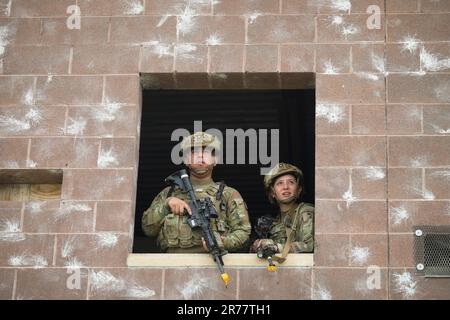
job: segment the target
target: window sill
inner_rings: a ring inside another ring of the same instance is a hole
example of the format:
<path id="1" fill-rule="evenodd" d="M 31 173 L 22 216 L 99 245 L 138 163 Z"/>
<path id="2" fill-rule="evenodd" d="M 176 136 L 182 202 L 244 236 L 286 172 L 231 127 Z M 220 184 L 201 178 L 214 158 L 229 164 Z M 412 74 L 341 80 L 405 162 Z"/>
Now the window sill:
<path id="1" fill-rule="evenodd" d="M 204 254 L 200 253 L 196 254 L 160 254 L 154 253 L 144 254 L 138 253 L 140 254 L 129 254 L 127 261 L 127 265 L 130 267 L 215 267 L 216 265 L 209 254 Z M 228 254 L 223 257 L 224 264 L 228 267 L 267 267 L 267 261 L 256 257 L 256 254 L 248 254 L 242 253 L 240 254 Z M 279 265 L 283 267 L 313 267 L 313 253 L 303 253 L 301 254 L 289 254 L 285 262 Z"/>

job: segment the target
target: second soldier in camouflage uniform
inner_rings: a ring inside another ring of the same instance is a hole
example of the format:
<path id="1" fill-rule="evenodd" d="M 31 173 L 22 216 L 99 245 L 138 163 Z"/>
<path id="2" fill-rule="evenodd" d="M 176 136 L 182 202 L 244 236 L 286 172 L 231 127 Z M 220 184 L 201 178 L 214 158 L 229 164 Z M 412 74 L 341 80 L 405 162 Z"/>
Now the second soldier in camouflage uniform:
<path id="1" fill-rule="evenodd" d="M 287 240 L 287 227 L 294 232 L 290 245 L 289 252 L 299 253 L 300 252 L 312 252 L 314 247 L 314 209 L 313 205 L 300 201 L 304 189 L 303 184 L 303 174 L 300 169 L 292 165 L 284 163 L 279 163 L 265 176 L 264 181 L 266 192 L 270 202 L 278 205 L 279 212 L 272 224 L 269 235 L 269 239 L 259 239 L 254 242 L 250 251 L 256 252 L 259 247 L 270 247 L 276 252 L 281 253 Z"/>
<path id="2" fill-rule="evenodd" d="M 212 181 L 212 172 L 216 163 L 215 150 L 219 150 L 220 142 L 215 136 L 202 132 L 198 132 L 182 140 L 181 146 L 185 161 L 189 169 L 191 182 L 198 200 L 210 197 L 218 214 L 219 219 L 211 219 L 211 225 L 220 246 L 229 251 L 235 251 L 243 247 L 249 237 L 251 229 L 246 204 L 238 191 L 230 187 Z M 190 199 L 187 193 L 178 188 L 172 189 L 168 186 L 158 194 L 150 206 L 144 213 L 142 220 L 143 231 L 148 236 L 158 236 L 158 244 L 162 252 L 177 253 L 205 252 L 205 247 L 202 243 L 202 230 L 192 230 L 186 222 L 187 214 L 190 210 L 188 203 Z"/>

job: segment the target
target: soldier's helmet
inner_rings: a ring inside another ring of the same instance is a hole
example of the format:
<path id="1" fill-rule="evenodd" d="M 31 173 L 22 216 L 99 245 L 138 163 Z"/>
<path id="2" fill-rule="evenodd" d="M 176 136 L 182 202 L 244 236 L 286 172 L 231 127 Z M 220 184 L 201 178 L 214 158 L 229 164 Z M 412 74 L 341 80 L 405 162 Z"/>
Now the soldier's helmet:
<path id="1" fill-rule="evenodd" d="M 209 134 L 205 132 L 196 132 L 189 136 L 185 137 L 181 143 L 181 147 L 184 152 L 193 148 L 198 147 L 206 147 L 212 150 L 215 150 L 216 153 L 220 151 L 221 145 L 220 140 L 214 135 Z"/>
<path id="2" fill-rule="evenodd" d="M 286 163 L 279 163 L 272 168 L 264 177 L 264 185 L 266 193 L 270 202 L 273 203 L 273 199 L 271 195 L 271 188 L 278 177 L 288 174 L 292 174 L 296 178 L 298 182 L 300 187 L 302 187 L 302 194 L 303 192 L 303 172 L 297 167 L 293 165 Z"/>

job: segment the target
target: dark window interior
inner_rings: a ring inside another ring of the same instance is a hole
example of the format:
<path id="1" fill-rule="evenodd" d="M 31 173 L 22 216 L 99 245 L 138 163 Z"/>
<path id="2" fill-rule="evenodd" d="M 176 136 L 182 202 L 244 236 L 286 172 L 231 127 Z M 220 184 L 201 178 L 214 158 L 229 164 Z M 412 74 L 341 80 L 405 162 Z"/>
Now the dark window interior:
<path id="1" fill-rule="evenodd" d="M 304 171 L 306 193 L 301 201 L 314 203 L 315 111 L 315 90 L 148 90 L 143 92 L 138 179 L 135 220 L 135 227 L 133 252 L 137 253 L 160 252 L 156 246 L 156 238 L 147 238 L 141 230 L 141 220 L 143 212 L 149 207 L 154 197 L 165 187 L 164 178 L 183 167 L 172 164 L 170 156 L 171 150 L 179 142 L 171 141 L 171 133 L 178 128 L 185 128 L 193 133 L 194 120 L 202 120 L 203 131 L 212 128 L 217 128 L 225 135 L 225 129 L 270 129 L 280 129 L 280 162 L 288 162 L 296 165 Z M 258 164 L 225 164 L 217 165 L 212 178 L 216 181 L 224 180 L 226 184 L 238 190 L 246 202 L 253 227 L 259 216 L 268 213 L 276 214 L 276 208 L 270 205 L 265 195 L 260 171 L 261 165 L 258 157 Z M 248 246 L 241 251 L 248 252 Z M 252 229 L 252 240 L 254 234 Z M 226 155 L 224 150 L 224 160 Z"/>

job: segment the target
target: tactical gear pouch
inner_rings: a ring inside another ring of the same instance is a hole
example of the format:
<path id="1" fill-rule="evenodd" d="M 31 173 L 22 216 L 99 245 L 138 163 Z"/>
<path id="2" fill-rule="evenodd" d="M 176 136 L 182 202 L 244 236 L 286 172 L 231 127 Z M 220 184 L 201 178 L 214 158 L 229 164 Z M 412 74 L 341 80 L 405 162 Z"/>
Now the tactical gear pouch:
<path id="1" fill-rule="evenodd" d="M 167 242 L 168 247 L 178 247 L 179 240 L 178 239 L 178 228 L 179 216 L 177 216 L 171 213 L 166 216 L 163 228 L 163 233 L 164 237 Z"/>
<path id="2" fill-rule="evenodd" d="M 193 233 L 191 227 L 184 221 L 183 220 L 180 224 L 179 229 L 179 243 L 181 248 L 186 248 L 194 246 L 193 241 Z"/>

